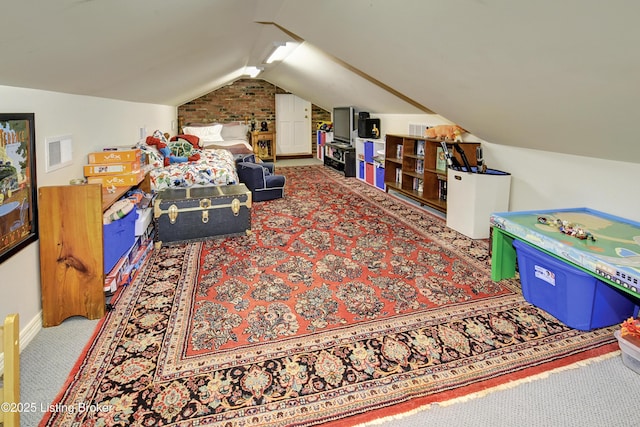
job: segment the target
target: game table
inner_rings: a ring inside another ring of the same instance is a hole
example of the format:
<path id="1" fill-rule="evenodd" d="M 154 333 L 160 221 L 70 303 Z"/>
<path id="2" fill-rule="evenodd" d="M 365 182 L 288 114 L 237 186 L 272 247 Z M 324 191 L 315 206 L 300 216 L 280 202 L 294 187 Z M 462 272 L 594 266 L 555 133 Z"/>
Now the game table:
<path id="1" fill-rule="evenodd" d="M 622 290 L 636 298 L 640 298 L 640 223 L 591 209 L 582 207 L 578 208 L 547 210 L 494 213 L 490 215 L 492 260 L 492 280 L 496 281 L 515 276 L 516 264 L 516 253 L 513 243 L 514 239 L 526 242 L 541 251 L 596 277 L 603 282 Z"/>

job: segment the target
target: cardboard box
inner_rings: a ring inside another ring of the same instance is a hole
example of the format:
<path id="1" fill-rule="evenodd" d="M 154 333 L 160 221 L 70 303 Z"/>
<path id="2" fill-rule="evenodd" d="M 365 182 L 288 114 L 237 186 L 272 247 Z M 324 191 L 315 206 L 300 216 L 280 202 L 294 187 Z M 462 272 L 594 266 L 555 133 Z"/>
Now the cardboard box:
<path id="1" fill-rule="evenodd" d="M 145 209 L 136 209 L 137 214 L 138 214 L 135 225 L 135 236 L 142 236 L 145 232 L 151 223 L 152 219 L 152 214 L 153 208 L 149 207 Z"/>
<path id="2" fill-rule="evenodd" d="M 105 151 L 89 153 L 88 158 L 88 163 L 93 164 L 112 163 L 135 162 L 140 163 L 141 159 L 141 149 L 132 149 L 130 150 L 121 150 Z"/>
<path id="3" fill-rule="evenodd" d="M 126 173 L 133 173 L 141 171 L 141 162 L 137 161 L 132 162 L 114 163 L 94 164 L 84 165 L 84 177 L 93 176 L 110 175 Z"/>
<path id="4" fill-rule="evenodd" d="M 110 295 L 116 292 L 117 288 L 117 283 L 114 276 L 106 276 L 105 281 L 104 290 L 105 294 Z"/>
<path id="5" fill-rule="evenodd" d="M 109 293 L 113 293 L 128 280 L 128 272 L 130 268 L 130 264 L 128 256 L 122 256 L 111 270 L 105 278 L 105 292 Z"/>
<path id="6" fill-rule="evenodd" d="M 115 186 L 116 187 L 128 186 L 132 186 L 136 185 L 141 182 L 144 178 L 144 171 L 137 172 L 113 175 L 97 176 L 91 176 L 87 177 L 87 183 L 92 184 L 100 184 L 107 187 Z"/>
<path id="7" fill-rule="evenodd" d="M 135 254 L 135 257 L 132 261 L 128 270 L 129 280 L 129 284 L 133 281 L 137 275 L 137 274 L 144 265 L 150 253 L 153 246 L 152 242 L 148 242 L 146 245 L 139 247 Z"/>

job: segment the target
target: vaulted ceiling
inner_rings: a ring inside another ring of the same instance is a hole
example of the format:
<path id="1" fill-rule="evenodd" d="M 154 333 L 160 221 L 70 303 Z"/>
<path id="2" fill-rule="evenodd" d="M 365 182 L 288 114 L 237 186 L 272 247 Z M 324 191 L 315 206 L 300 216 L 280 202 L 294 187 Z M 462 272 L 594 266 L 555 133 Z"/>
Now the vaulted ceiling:
<path id="1" fill-rule="evenodd" d="M 0 15 L 0 84 L 148 103 L 177 106 L 243 77 L 246 65 L 265 68 L 259 77 L 328 110 L 337 105 L 353 105 L 373 113 L 400 114 L 438 113 L 492 143 L 629 162 L 640 163 L 640 146 L 635 127 L 639 116 L 640 82 L 640 27 L 636 22 L 640 12 L 640 2 L 629 0 L 539 0 L 534 2 L 497 0 L 50 0 L 5 0 Z M 297 47 L 283 62 L 263 64 L 275 42 L 296 42 Z"/>

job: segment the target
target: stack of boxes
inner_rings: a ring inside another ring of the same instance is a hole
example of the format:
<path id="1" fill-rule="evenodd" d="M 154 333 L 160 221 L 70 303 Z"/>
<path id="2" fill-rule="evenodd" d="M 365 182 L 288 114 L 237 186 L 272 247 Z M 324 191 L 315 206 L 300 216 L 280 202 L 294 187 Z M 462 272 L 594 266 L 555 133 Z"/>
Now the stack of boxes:
<path id="1" fill-rule="evenodd" d="M 89 153 L 88 158 L 89 164 L 84 166 L 84 174 L 89 184 L 101 184 L 107 187 L 131 186 L 136 185 L 143 179 L 144 175 L 143 160 L 141 149 L 129 149 L 127 150 L 115 150 Z"/>
<path id="2" fill-rule="evenodd" d="M 148 227 L 139 235 L 136 234 L 134 242 L 130 249 L 122 256 L 119 259 L 115 265 L 106 276 L 104 290 L 106 294 L 113 294 L 118 288 L 129 285 L 137 276 L 150 254 L 153 247 L 153 227 Z M 135 210 L 130 214 L 136 215 Z"/>
<path id="3" fill-rule="evenodd" d="M 153 228 L 151 224 L 151 215 L 150 200 L 143 199 L 145 206 L 138 206 L 122 219 L 104 225 L 105 263 L 105 293 L 112 294 L 119 288 L 132 282 L 151 252 L 153 241 Z M 141 150 L 128 148 L 116 149 L 90 153 L 88 157 L 88 164 L 84 166 L 84 174 L 89 184 L 101 184 L 104 188 L 117 187 L 134 187 L 142 181 L 146 172 L 144 166 L 145 158 Z"/>

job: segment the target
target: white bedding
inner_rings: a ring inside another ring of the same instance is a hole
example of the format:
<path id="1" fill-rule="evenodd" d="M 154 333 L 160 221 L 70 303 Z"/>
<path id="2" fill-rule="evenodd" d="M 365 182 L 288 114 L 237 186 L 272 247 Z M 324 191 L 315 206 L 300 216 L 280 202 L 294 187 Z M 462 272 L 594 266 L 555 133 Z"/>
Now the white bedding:
<path id="1" fill-rule="evenodd" d="M 183 127 L 183 133 L 189 135 L 194 135 L 200 138 L 200 147 L 204 149 L 226 149 L 230 151 L 234 154 L 248 154 L 253 153 L 253 148 L 250 142 L 248 128 L 246 124 L 239 122 L 233 122 L 224 124 L 216 123 L 191 123 Z"/>
<path id="2" fill-rule="evenodd" d="M 200 159 L 196 161 L 173 163 L 166 166 L 157 162 L 151 163 L 150 173 L 150 178 L 152 189 L 157 191 L 169 188 L 177 188 L 190 187 L 196 185 L 223 185 L 236 184 L 239 182 L 236 170 L 234 156 L 230 151 L 222 149 L 208 149 L 198 151 L 200 155 Z"/>
<path id="3" fill-rule="evenodd" d="M 203 149 L 195 148 L 198 142 L 198 138 L 175 138 L 175 141 L 169 141 L 167 136 L 157 129 L 152 136 L 148 137 L 145 142 L 138 145 L 144 152 L 151 183 L 152 190 L 158 191 L 163 189 L 189 187 L 196 185 L 204 186 L 237 184 L 239 182 L 237 174 L 234 155 L 228 149 Z"/>
<path id="4" fill-rule="evenodd" d="M 191 144 L 199 147 L 193 149 L 193 153 L 199 153 L 200 159 L 193 161 L 174 163 L 164 166 L 164 157 L 156 147 L 143 144 L 141 148 L 145 151 L 148 159 L 152 189 L 157 191 L 168 188 L 208 185 L 222 185 L 235 184 L 239 182 L 236 169 L 234 156 L 240 154 L 250 154 L 254 152 L 250 143 L 247 125 L 239 122 L 224 124 L 215 123 L 207 124 L 193 124 L 183 127 L 183 135 L 193 135 L 199 138 L 189 138 Z M 153 136 L 170 145 L 162 132 L 156 131 Z"/>
<path id="5" fill-rule="evenodd" d="M 230 139 L 232 140 L 215 141 L 211 141 L 201 140 L 201 144 L 204 149 L 227 149 L 233 152 L 241 150 L 243 148 L 247 150 L 247 154 L 252 153 L 253 149 L 250 143 L 245 139 Z M 239 153 L 233 153 L 236 154 L 241 154 Z"/>

